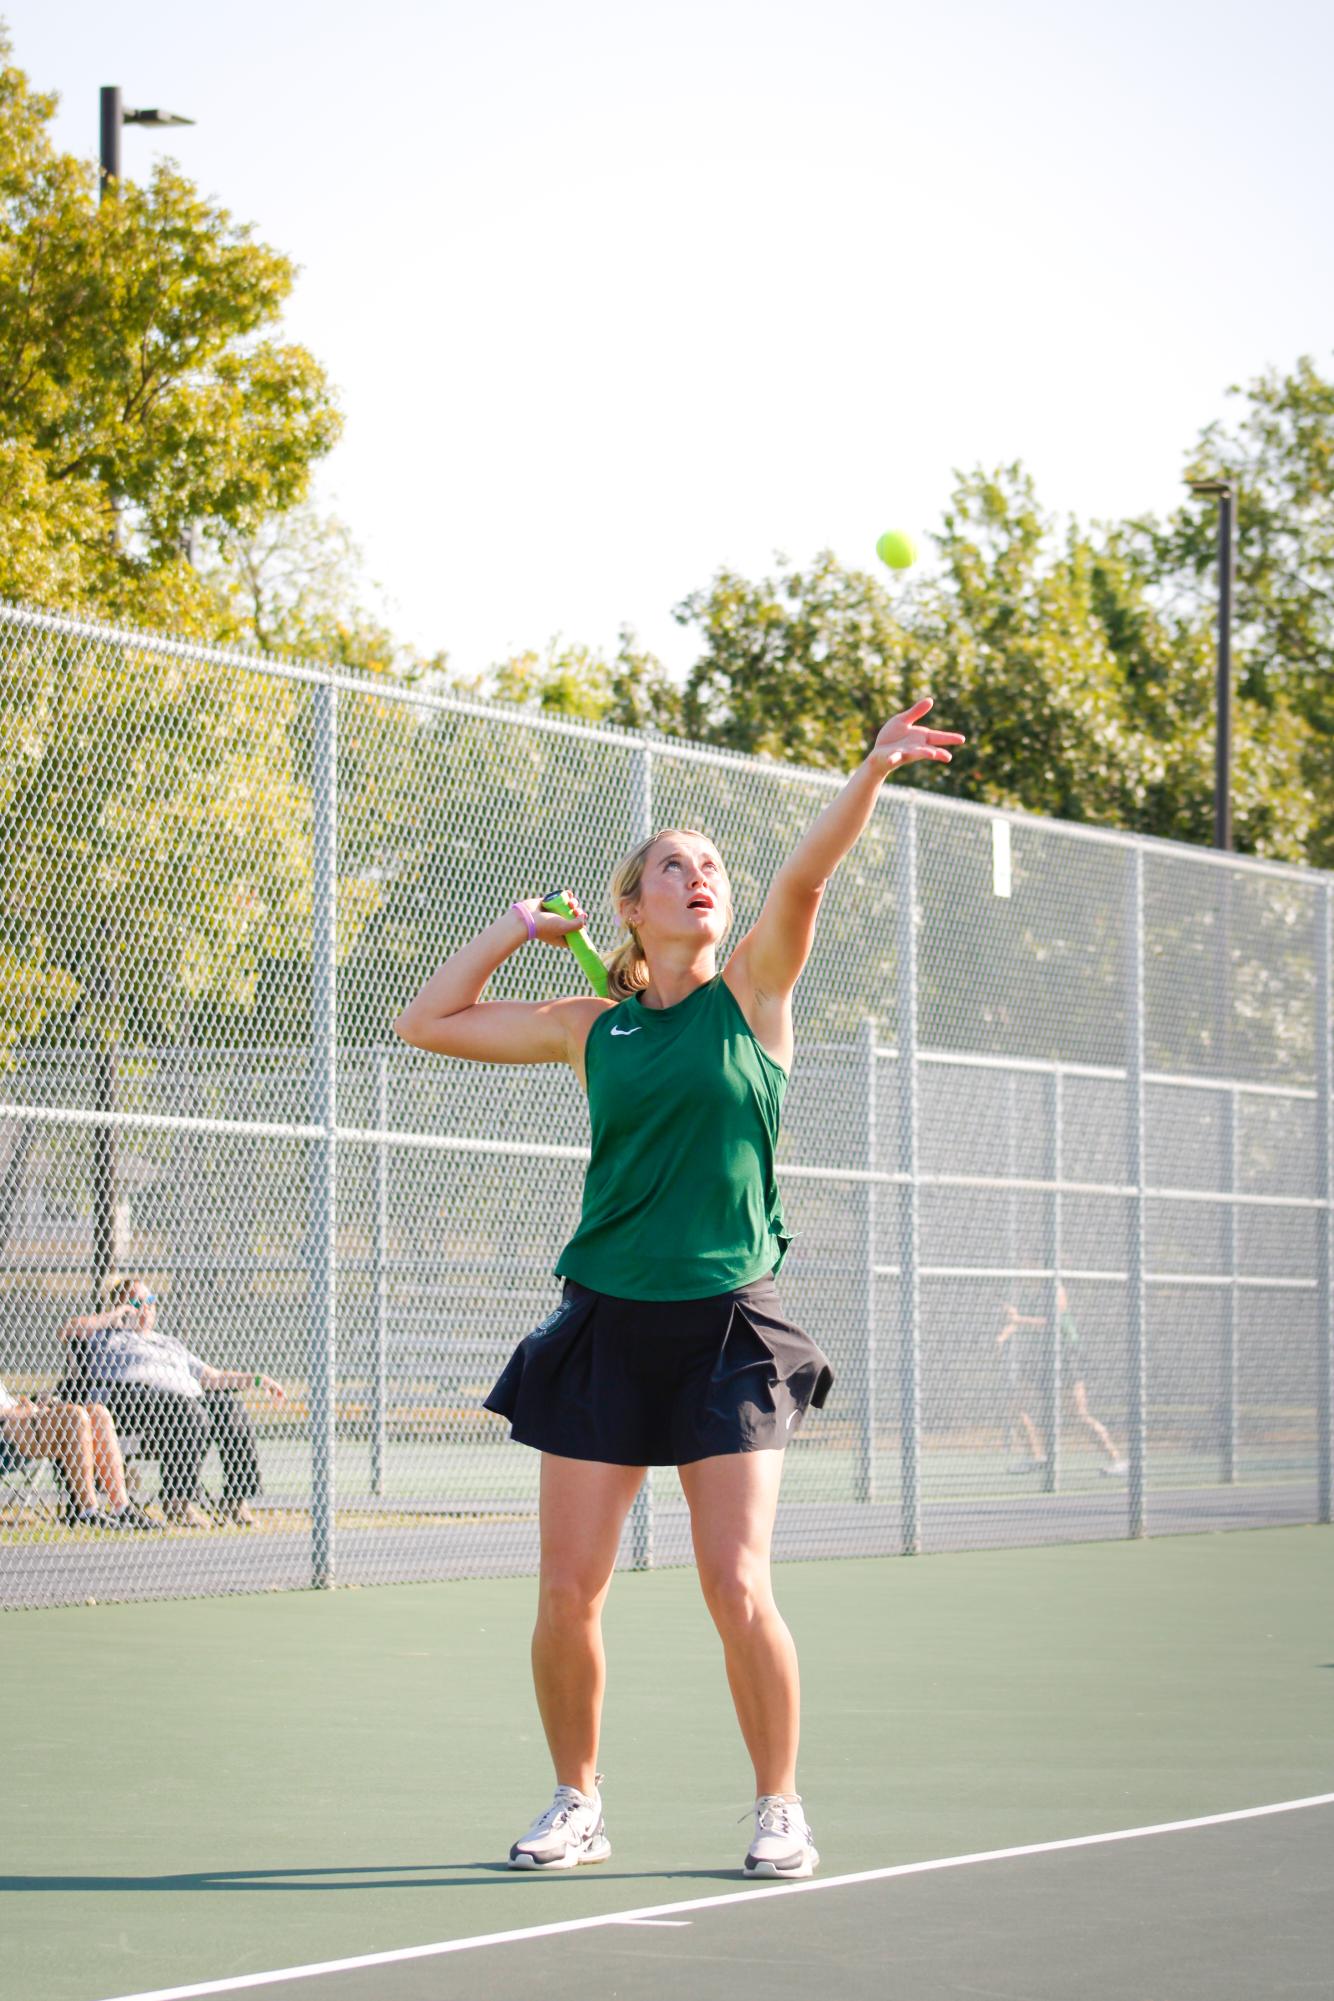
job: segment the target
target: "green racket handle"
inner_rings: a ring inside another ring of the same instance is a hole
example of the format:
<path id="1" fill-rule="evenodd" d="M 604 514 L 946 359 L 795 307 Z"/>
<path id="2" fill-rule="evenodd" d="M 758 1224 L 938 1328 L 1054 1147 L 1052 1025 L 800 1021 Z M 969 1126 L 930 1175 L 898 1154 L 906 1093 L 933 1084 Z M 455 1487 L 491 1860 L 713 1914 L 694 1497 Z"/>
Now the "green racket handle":
<path id="1" fill-rule="evenodd" d="M 589 943 L 585 929 L 581 927 L 578 931 L 568 934 L 566 942 L 581 965 L 594 991 L 602 997 L 608 997 L 608 980 L 606 967 Z M 564 917 L 572 918 L 576 915 L 563 891 L 559 890 L 547 894 L 540 899 L 540 908 L 553 910 Z"/>

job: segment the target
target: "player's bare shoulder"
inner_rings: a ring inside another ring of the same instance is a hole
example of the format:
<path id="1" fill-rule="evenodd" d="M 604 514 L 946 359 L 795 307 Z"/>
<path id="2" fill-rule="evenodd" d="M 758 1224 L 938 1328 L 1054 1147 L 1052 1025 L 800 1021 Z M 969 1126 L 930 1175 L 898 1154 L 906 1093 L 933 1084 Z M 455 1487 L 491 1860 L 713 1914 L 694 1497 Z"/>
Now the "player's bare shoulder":
<path id="1" fill-rule="evenodd" d="M 567 1031 L 567 1059 L 586 1097 L 588 1088 L 585 1058 L 587 1039 L 594 1023 L 600 1015 L 614 1009 L 619 1002 L 595 995 L 570 997 L 566 1004 L 565 1018 Z"/>

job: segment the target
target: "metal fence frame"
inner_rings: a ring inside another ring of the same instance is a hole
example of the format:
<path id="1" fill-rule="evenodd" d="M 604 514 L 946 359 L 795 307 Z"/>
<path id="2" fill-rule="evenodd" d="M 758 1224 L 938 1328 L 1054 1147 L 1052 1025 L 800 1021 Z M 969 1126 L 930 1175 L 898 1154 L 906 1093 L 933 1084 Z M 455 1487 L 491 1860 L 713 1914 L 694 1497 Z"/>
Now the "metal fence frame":
<path id="1" fill-rule="evenodd" d="M 895 863 L 899 965 L 903 970 L 898 1043 L 883 1045 L 867 1019 L 851 1057 L 862 1066 L 868 1121 L 860 1160 L 839 1168 L 781 1161 L 780 1178 L 838 1181 L 858 1198 L 865 1253 L 859 1293 L 867 1338 L 856 1496 L 874 1502 L 876 1407 L 877 1280 L 899 1280 L 898 1371 L 901 1441 L 900 1544 L 905 1554 L 922 1548 L 922 1278 L 1012 1276 L 1048 1284 L 1054 1329 L 1056 1288 L 1062 1278 L 1115 1279 L 1127 1285 L 1129 1461 L 1125 1534 L 1146 1534 L 1146 1343 L 1150 1287 L 1165 1282 L 1227 1288 L 1228 1419 L 1221 1445 L 1225 1481 L 1236 1478 L 1236 1303 L 1240 1288 L 1294 1286 L 1317 1293 L 1317 1520 L 1329 1523 L 1334 1492 L 1334 1320 L 1332 1288 L 1330 961 L 1334 943 L 1334 879 L 1278 864 L 930 797 L 908 788 L 877 803 L 900 818 Z M 310 1280 L 308 1339 L 312 1473 L 311 1584 L 326 1589 L 339 1579 L 336 1516 L 335 1371 L 338 1347 L 335 1225 L 339 1147 L 375 1147 L 377 1229 L 385 1231 L 390 1149 L 447 1150 L 586 1160 L 588 1149 L 388 1129 L 387 1070 L 381 1053 L 375 1125 L 355 1128 L 338 1123 L 335 928 L 339 818 L 336 782 L 340 694 L 483 718 L 492 726 L 608 744 L 634 759 L 635 780 L 627 846 L 653 831 L 654 754 L 715 767 L 741 767 L 770 781 L 840 790 L 847 776 L 788 766 L 646 732 L 568 721 L 530 709 L 425 694 L 329 668 L 154 637 L 19 607 L 0 607 L 0 625 L 127 644 L 144 654 L 177 655 L 309 685 L 314 705 L 313 937 L 309 1117 L 305 1123 L 223 1120 L 0 1102 L 0 1117 L 58 1124 L 208 1132 L 309 1141 L 311 1185 L 306 1260 Z M 1039 825 L 1063 838 L 1118 848 L 1128 857 L 1125 993 L 1130 1032 L 1123 1069 L 918 1046 L 918 825 L 923 811 Z M 1315 1082 L 1312 1089 L 1145 1070 L 1144 860 L 1162 851 L 1197 865 L 1296 878 L 1316 894 Z M 919 1157 L 921 1075 L 938 1063 L 1042 1075 L 1047 1102 L 1046 1173 L 1039 1177 L 922 1174 Z M 920 1264 L 921 1196 L 929 1186 L 1030 1191 L 1045 1201 L 1045 1261 L 1017 1272 Z M 1234 1163 L 1229 1187 L 1210 1190 L 1150 1187 L 1145 1173 L 1145 1090 L 1156 1083 L 1208 1091 L 1223 1099 Z M 1235 1187 L 1237 1106 L 1250 1093 L 1315 1101 L 1315 1178 L 1310 1196 L 1250 1194 Z M 1062 1089 L 1072 1075 L 1123 1084 L 1127 1116 L 1125 1179 L 1109 1183 L 1068 1181 L 1062 1171 Z M 1161 1198 L 1219 1204 L 1227 1218 L 1231 1274 L 1154 1273 L 1144 1267 L 1148 1203 Z M 1310 1279 L 1246 1277 L 1237 1271 L 1236 1217 L 1245 1204 L 1318 1211 L 1316 1270 Z M 1087 1193 L 1128 1199 L 1131 1209 L 1125 1272 L 1067 1270 L 1062 1255 L 1063 1199 Z M 875 1162 L 876 1109 L 883 1059 L 895 1062 L 898 1156 L 891 1168 Z M 377 1264 L 378 1337 L 372 1467 L 382 1478 L 388 1262 Z M 897 1192 L 897 1264 L 875 1262 L 873 1203 L 876 1184 Z M 1042 1481 L 1047 1493 L 1059 1489 L 1060 1341 L 1053 1333 L 1047 1394 L 1053 1447 Z M 632 1512 L 633 1563 L 647 1569 L 654 1561 L 651 1488 L 647 1482 Z"/>

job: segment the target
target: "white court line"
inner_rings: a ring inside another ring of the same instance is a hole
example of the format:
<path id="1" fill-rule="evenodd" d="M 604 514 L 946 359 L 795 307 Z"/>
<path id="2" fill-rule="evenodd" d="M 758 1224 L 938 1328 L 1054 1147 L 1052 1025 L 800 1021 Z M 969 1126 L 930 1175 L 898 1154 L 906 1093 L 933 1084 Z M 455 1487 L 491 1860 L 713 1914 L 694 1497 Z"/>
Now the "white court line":
<path id="1" fill-rule="evenodd" d="M 111 2001 L 193 2001 L 193 1997 L 243 1991 L 287 1981 L 438 1956 L 478 1948 L 627 1923 L 669 1919 L 666 1914 L 700 1910 L 777 1896 L 781 1897 L 986 1863 L 1190 1830 L 1334 1804 L 1334 1792 L 1185 1820 L 891 1866 L 852 1874 L 755 1887 L 736 1892 L 387 1951 L 115 1997 Z"/>

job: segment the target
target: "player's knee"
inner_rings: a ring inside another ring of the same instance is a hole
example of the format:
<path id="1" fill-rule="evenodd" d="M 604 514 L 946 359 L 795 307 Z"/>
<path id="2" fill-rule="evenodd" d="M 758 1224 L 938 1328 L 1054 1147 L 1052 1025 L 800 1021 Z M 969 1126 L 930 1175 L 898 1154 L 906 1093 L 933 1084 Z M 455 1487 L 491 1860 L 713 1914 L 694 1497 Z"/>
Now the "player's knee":
<path id="1" fill-rule="evenodd" d="M 700 1584 L 709 1610 L 718 1625 L 730 1629 L 746 1629 L 773 1607 L 773 1599 L 768 1577 L 750 1565 L 730 1563 L 714 1565 L 704 1563 L 699 1566 Z"/>
<path id="2" fill-rule="evenodd" d="M 539 1622 L 558 1627 L 586 1624 L 597 1616 L 605 1593 L 606 1581 L 578 1567 L 554 1566 L 543 1570 L 539 1586 Z"/>

